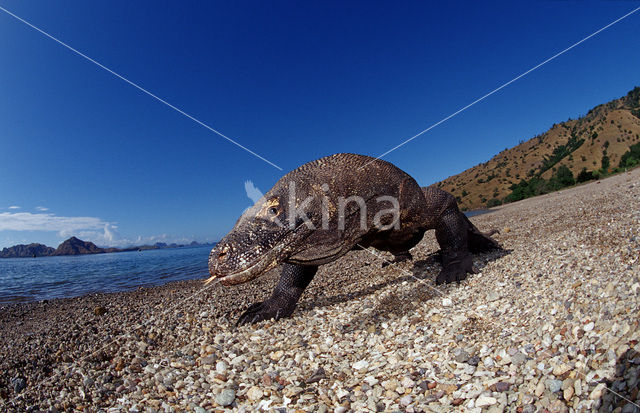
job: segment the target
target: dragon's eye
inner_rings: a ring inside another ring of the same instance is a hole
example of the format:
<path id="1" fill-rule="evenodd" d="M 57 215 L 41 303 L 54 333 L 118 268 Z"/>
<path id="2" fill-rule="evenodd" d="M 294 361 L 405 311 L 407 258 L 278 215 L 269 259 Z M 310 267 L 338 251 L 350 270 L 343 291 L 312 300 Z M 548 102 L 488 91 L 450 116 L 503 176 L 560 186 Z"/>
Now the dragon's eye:
<path id="1" fill-rule="evenodd" d="M 268 209 L 268 213 L 272 215 L 277 215 L 278 211 L 277 208 L 273 207 L 271 207 Z"/>

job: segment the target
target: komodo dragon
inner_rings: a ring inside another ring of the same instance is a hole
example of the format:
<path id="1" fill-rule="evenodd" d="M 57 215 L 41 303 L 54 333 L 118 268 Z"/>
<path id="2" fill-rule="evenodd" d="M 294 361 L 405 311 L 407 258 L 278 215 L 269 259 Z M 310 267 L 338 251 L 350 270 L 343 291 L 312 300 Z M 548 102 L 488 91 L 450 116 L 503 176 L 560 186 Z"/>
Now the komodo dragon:
<path id="1" fill-rule="evenodd" d="M 435 187 L 421 188 L 412 177 L 389 162 L 361 155 L 341 153 L 319 159 L 303 165 L 282 177 L 258 202 L 241 216 L 231 231 L 212 250 L 209 257 L 210 281 L 218 278 L 223 285 L 246 283 L 282 263 L 282 275 L 271 297 L 265 301 L 251 305 L 238 321 L 239 325 L 290 316 L 303 292 L 315 275 L 319 266 L 336 260 L 352 250 L 370 247 L 393 253 L 395 262 L 411 259 L 409 250 L 419 242 L 427 230 L 435 229 L 437 240 L 441 248 L 442 269 L 436 279 L 437 284 L 463 281 L 473 270 L 471 253 L 501 248 L 489 235 L 483 234 L 459 211 L 455 198 L 450 194 Z"/>

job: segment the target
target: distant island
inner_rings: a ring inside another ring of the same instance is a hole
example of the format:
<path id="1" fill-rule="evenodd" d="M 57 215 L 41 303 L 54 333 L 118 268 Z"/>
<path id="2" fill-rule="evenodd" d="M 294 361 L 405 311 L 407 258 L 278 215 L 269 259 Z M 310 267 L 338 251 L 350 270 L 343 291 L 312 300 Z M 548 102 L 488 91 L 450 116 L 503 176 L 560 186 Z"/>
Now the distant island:
<path id="1" fill-rule="evenodd" d="M 51 247 L 38 243 L 34 243 L 26 245 L 22 244 L 0 250 L 0 258 L 25 258 L 55 256 L 85 255 L 90 254 L 97 254 L 121 252 L 151 250 L 159 249 L 178 248 L 189 246 L 195 246 L 206 245 L 194 241 L 189 244 L 163 243 L 159 242 L 152 245 L 135 246 L 124 248 L 102 248 L 97 246 L 91 242 L 81 240 L 75 237 L 71 237 L 63 242 L 55 249 Z"/>

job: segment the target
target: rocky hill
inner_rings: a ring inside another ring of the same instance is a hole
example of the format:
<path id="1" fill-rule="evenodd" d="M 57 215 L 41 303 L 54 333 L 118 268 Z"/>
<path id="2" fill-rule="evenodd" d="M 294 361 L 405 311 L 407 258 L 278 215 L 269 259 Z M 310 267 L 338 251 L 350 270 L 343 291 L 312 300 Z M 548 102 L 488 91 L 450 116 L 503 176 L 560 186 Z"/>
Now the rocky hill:
<path id="1" fill-rule="evenodd" d="M 92 242 L 83 241 L 75 237 L 72 237 L 60 244 L 53 255 L 72 255 L 95 254 L 108 252 L 105 249 L 98 247 Z"/>
<path id="2" fill-rule="evenodd" d="M 54 254 L 55 249 L 42 244 L 34 243 L 26 245 L 22 244 L 13 246 L 8 248 L 3 248 L 0 252 L 0 258 L 8 258 L 31 257 L 36 257 L 49 256 Z"/>
<path id="3" fill-rule="evenodd" d="M 595 107 L 583 117 L 553 125 L 548 131 L 516 146 L 501 152 L 488 161 L 473 167 L 457 175 L 448 178 L 437 184 L 441 188 L 454 194 L 457 198 L 462 209 L 477 209 L 500 204 L 512 193 L 513 187 L 522 181 L 538 177 L 549 181 L 559 169 L 565 165 L 576 178 L 582 171 L 587 176 L 596 177 L 606 175 L 619 165 L 622 155 L 629 151 L 632 145 L 640 143 L 640 87 L 636 87 L 623 97 Z"/>
<path id="4" fill-rule="evenodd" d="M 152 245 L 133 246 L 125 248 L 102 248 L 95 245 L 94 243 L 81 240 L 75 237 L 71 237 L 59 245 L 57 249 L 41 244 L 34 243 L 27 245 L 17 245 L 0 250 L 0 258 L 25 258 L 51 256 L 78 255 L 107 253 L 164 249 L 185 247 L 186 245 L 173 243 L 169 244 L 159 242 Z M 191 247 L 211 244 L 203 244 L 194 241 L 187 245 Z"/>

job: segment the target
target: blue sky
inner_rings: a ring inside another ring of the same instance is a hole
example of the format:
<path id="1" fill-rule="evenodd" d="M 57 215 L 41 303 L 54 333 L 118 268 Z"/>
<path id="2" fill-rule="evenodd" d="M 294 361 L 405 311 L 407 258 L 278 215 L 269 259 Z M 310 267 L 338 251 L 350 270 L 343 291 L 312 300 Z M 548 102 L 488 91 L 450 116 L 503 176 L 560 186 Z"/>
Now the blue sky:
<path id="1" fill-rule="evenodd" d="M 79 1 L 47 2 L 0 0 L 0 5 L 289 171 L 305 162 L 340 151 L 377 156 L 638 6 L 630 1 L 442 2 L 393 3 L 389 2 L 169 2 Z M 251 202 L 243 186 L 248 179 L 265 191 L 284 173 L 237 147 L 63 47 L 0 10 L 0 248 L 29 241 L 55 245 L 72 234 L 106 245 L 162 241 L 218 240 Z M 621 96 L 640 83 L 640 11 L 385 157 L 426 186 L 487 160 L 500 151 L 548 129 L 553 123 L 584 114 L 593 106 Z"/>

